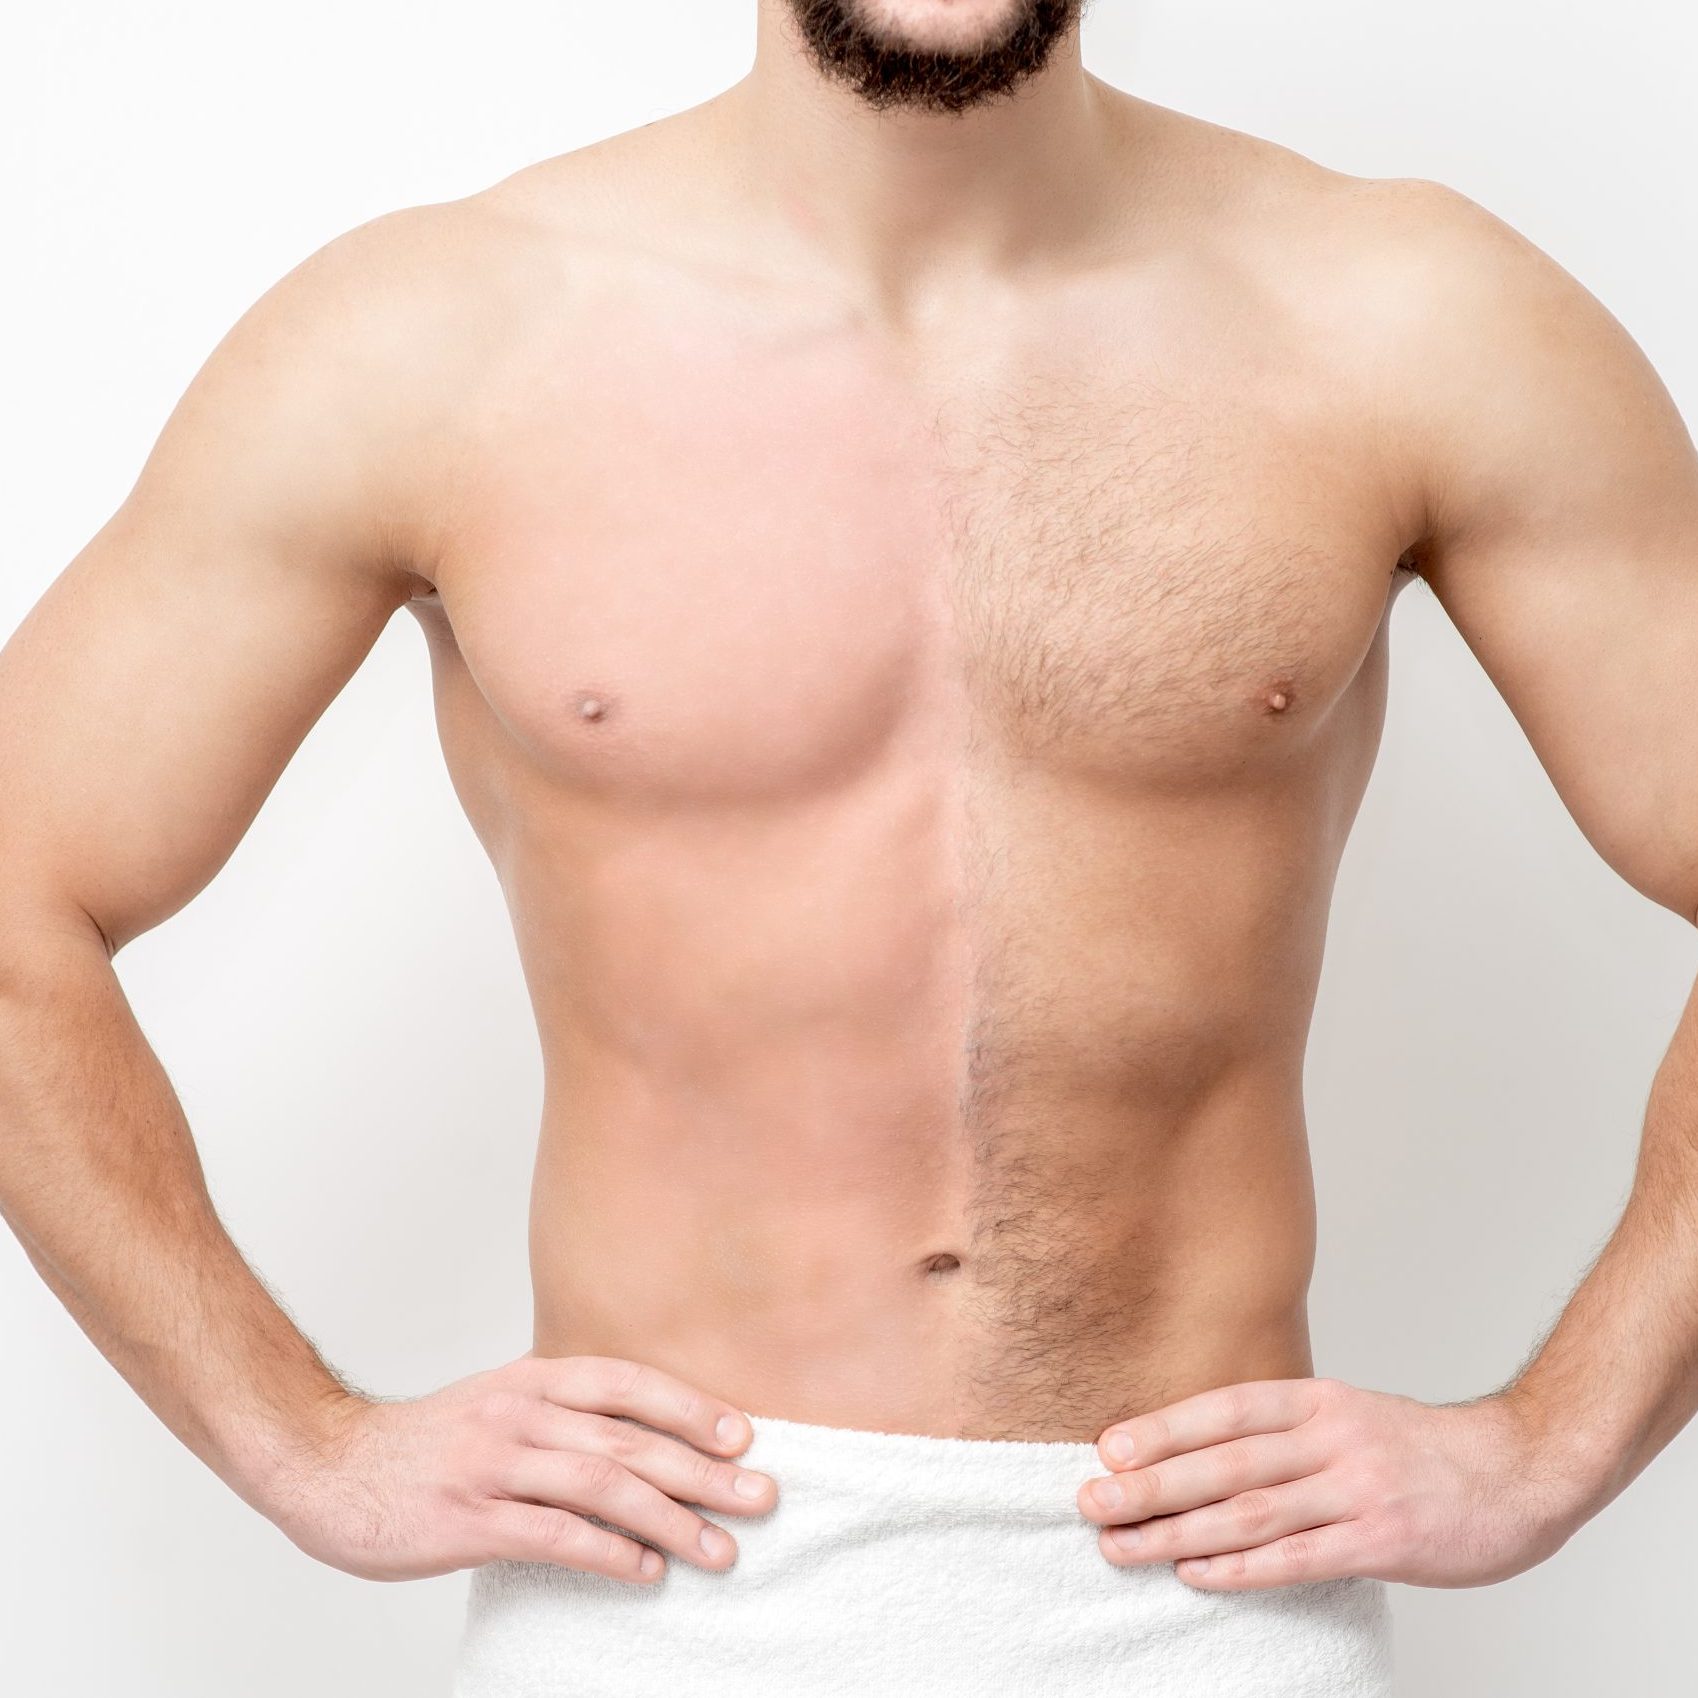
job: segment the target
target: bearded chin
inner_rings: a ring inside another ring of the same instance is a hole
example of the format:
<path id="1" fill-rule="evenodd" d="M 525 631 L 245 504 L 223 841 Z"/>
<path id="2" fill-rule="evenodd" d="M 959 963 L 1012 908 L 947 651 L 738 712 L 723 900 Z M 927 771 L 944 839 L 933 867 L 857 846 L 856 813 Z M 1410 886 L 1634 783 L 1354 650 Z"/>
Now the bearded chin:
<path id="1" fill-rule="evenodd" d="M 1007 23 L 990 39 L 972 48 L 956 50 L 915 47 L 868 19 L 865 0 L 787 0 L 802 42 L 819 72 L 853 92 L 872 109 L 960 113 L 1008 95 L 1047 64 L 1055 45 L 1079 19 L 1084 0 L 1020 0 Z"/>

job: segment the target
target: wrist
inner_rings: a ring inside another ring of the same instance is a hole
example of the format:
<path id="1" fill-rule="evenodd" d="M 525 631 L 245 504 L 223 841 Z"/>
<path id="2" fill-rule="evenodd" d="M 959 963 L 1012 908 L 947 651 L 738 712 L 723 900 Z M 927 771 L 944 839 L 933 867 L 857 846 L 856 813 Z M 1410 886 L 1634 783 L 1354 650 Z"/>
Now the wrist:
<path id="1" fill-rule="evenodd" d="M 350 1437 L 361 1415 L 372 1407 L 372 1401 L 339 1385 L 318 1389 L 286 1410 L 240 1423 L 222 1447 L 225 1463 L 218 1471 L 241 1497 L 269 1519 L 280 1522 L 326 1474 L 337 1467 L 348 1450 Z"/>
<path id="2" fill-rule="evenodd" d="M 1577 1416 L 1572 1407 L 1557 1404 L 1535 1387 L 1516 1382 L 1490 1399 L 1501 1408 L 1517 1435 L 1520 1474 L 1547 1519 L 1572 1532 L 1603 1508 L 1620 1490 L 1624 1482 L 1622 1448 L 1601 1427 Z"/>

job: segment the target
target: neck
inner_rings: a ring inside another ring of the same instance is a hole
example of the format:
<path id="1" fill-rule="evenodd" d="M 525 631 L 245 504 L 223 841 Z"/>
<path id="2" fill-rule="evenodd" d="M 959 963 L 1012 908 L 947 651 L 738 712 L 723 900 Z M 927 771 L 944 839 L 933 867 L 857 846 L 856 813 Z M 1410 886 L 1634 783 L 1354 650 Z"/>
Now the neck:
<path id="1" fill-rule="evenodd" d="M 798 238 L 856 281 L 879 309 L 898 317 L 922 296 L 946 292 L 951 282 L 997 279 L 1063 262 L 1111 217 L 1118 195 L 1107 88 L 1082 67 L 1077 25 L 1060 39 L 1045 66 L 1002 98 L 953 114 L 908 109 L 876 110 L 852 90 L 821 73 L 796 35 L 786 0 L 759 0 L 756 59 L 750 73 L 717 102 L 728 123 L 745 189 L 762 199 Z"/>

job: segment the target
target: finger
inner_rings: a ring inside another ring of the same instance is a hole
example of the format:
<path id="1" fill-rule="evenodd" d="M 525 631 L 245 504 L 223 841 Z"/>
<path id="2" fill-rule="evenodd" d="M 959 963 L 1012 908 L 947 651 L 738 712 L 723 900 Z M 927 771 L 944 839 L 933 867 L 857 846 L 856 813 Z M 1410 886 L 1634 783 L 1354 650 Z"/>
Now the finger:
<path id="1" fill-rule="evenodd" d="M 1235 1439 L 1087 1481 L 1077 1495 L 1078 1506 L 1086 1518 L 1104 1524 L 1139 1522 L 1158 1515 L 1170 1515 L 1222 1501 L 1250 1489 L 1282 1484 L 1316 1472 L 1324 1460 L 1324 1448 L 1317 1439 L 1293 1432 L 1280 1432 Z"/>
<path id="2" fill-rule="evenodd" d="M 606 1530 L 570 1512 L 539 1504 L 492 1498 L 483 1510 L 486 1542 L 484 1561 L 506 1560 L 550 1563 L 637 1583 L 651 1583 L 660 1579 L 666 1569 L 662 1554 L 616 1532 Z"/>
<path id="3" fill-rule="evenodd" d="M 595 1515 L 698 1566 L 715 1570 L 729 1567 L 737 1555 L 733 1536 L 636 1476 L 612 1457 L 520 1446 L 504 1461 L 497 1478 L 498 1489 L 510 1497 Z"/>
<path id="4" fill-rule="evenodd" d="M 670 1497 L 722 1512 L 743 1515 L 765 1513 L 776 1501 L 777 1487 L 771 1476 L 705 1454 L 691 1446 L 624 1419 L 564 1409 L 545 1400 L 521 1429 L 523 1441 L 542 1449 L 587 1452 L 611 1457 Z"/>
<path id="5" fill-rule="evenodd" d="M 1115 1566 L 1172 1562 L 1191 1557 L 1209 1557 L 1251 1549 L 1291 1534 L 1324 1526 L 1349 1515 L 1348 1493 L 1329 1476 L 1319 1475 L 1288 1485 L 1244 1492 L 1224 1501 L 1178 1515 L 1160 1517 L 1135 1525 L 1105 1527 L 1099 1534 L 1099 1550 Z"/>
<path id="6" fill-rule="evenodd" d="M 1293 1533 L 1251 1549 L 1180 1561 L 1175 1567 L 1177 1576 L 1198 1590 L 1260 1590 L 1312 1581 L 1341 1578 L 1367 1572 L 1361 1565 L 1366 1557 L 1354 1522 L 1342 1522 Z"/>
<path id="7" fill-rule="evenodd" d="M 1290 1430 L 1315 1412 L 1319 1399 L 1316 1380 L 1257 1380 L 1217 1388 L 1109 1426 L 1099 1438 L 1097 1451 L 1108 1468 L 1119 1469 L 1136 1466 L 1253 1433 Z"/>
<path id="8" fill-rule="evenodd" d="M 534 1358 L 541 1396 L 566 1408 L 632 1417 L 684 1438 L 702 1448 L 723 1454 L 737 1454 L 753 1439 L 748 1417 L 734 1406 L 652 1366 L 622 1358 L 580 1355 L 556 1358 Z"/>

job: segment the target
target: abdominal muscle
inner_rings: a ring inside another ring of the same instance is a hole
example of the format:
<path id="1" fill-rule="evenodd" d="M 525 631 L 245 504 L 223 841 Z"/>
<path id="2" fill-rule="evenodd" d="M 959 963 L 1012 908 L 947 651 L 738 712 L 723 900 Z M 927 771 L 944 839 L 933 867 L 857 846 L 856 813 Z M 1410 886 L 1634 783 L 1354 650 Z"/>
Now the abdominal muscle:
<path id="1" fill-rule="evenodd" d="M 534 1196 L 535 1348 L 540 1355 L 597 1354 L 648 1362 L 755 1413 L 814 1423 L 958 1437 L 1093 1441 L 1109 1423 L 1214 1385 L 1312 1372 L 1303 1299 L 1311 1250 L 1310 1199 L 1292 1134 L 1276 1135 L 1284 1159 L 1269 1159 L 1267 1122 L 1244 1108 L 1212 1115 L 1198 1133 L 1103 1110 L 1063 1109 L 1071 1137 L 1117 1151 L 1140 1177 L 1118 1194 L 1013 1202 L 1007 1223 L 972 1223 L 964 1192 L 926 1179 L 924 1158 L 891 1164 L 882 1180 L 857 1185 L 859 1162 L 822 1160 L 812 1175 L 779 1179 L 762 1155 L 768 1143 L 877 1142 L 887 1128 L 805 1125 L 763 1116 L 755 1132 L 725 1108 L 692 1115 L 649 1099 L 647 1120 L 611 1111 L 593 1127 L 562 1115 L 545 1133 Z M 1254 1152 L 1256 1167 L 1286 1170 L 1255 1189 L 1211 1170 L 1234 1147 Z M 710 1145 L 744 1147 L 740 1160 L 713 1161 L 687 1146 L 706 1126 Z M 1207 1141 L 1212 1157 L 1154 1161 L 1150 1153 Z"/>
<path id="2" fill-rule="evenodd" d="M 644 1360 L 756 1413 L 818 1423 L 962 1437 L 1092 1441 L 1112 1421 L 1216 1384 L 1311 1373 L 1305 1306 L 1315 1229 L 1299 1080 L 1335 847 L 1305 817 L 1301 782 L 1258 794 L 1129 799 L 1048 774 L 980 789 L 976 839 L 970 810 L 922 774 L 887 771 L 797 806 L 646 814 L 598 806 L 552 822 L 533 809 L 503 868 L 543 1039 L 547 1096 L 531 1206 L 536 1351 Z"/>

